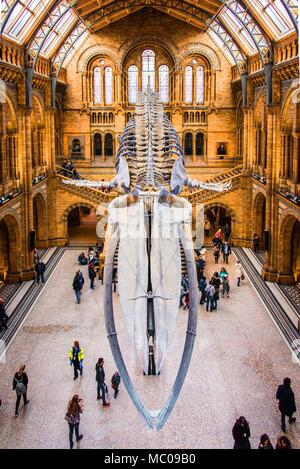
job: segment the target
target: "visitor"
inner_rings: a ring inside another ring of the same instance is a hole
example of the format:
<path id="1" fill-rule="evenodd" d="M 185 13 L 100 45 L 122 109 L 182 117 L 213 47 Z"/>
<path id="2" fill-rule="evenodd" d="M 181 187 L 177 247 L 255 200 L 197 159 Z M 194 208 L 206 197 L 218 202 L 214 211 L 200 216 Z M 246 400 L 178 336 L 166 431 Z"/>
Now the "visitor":
<path id="1" fill-rule="evenodd" d="M 207 213 L 207 217 L 210 222 L 210 223 L 213 228 L 214 230 L 215 228 L 215 218 L 214 214 L 211 210 L 210 208 Z"/>
<path id="2" fill-rule="evenodd" d="M 219 299 L 219 295 L 221 283 L 221 280 L 219 276 L 218 272 L 215 272 L 211 280 L 211 284 L 215 287 L 214 306 L 214 309 L 217 309 L 217 303 Z"/>
<path id="3" fill-rule="evenodd" d="M 82 291 L 83 286 L 84 282 L 84 278 L 83 275 L 80 270 L 78 270 L 75 275 L 74 279 L 73 280 L 73 288 L 75 292 L 75 296 L 78 304 L 80 304 Z"/>
<path id="4" fill-rule="evenodd" d="M 35 247 L 34 252 L 34 264 L 36 264 L 40 259 L 40 254 L 39 252 Z"/>
<path id="5" fill-rule="evenodd" d="M 291 381 L 288 377 L 284 379 L 283 384 L 278 387 L 276 395 L 276 399 L 279 400 L 279 409 L 281 413 L 281 427 L 283 432 L 286 432 L 286 426 L 285 417 L 288 416 L 290 424 L 295 423 L 296 419 L 293 415 L 296 411 L 295 399 L 293 390 L 291 388 Z"/>
<path id="6" fill-rule="evenodd" d="M 242 266 L 239 260 L 238 259 L 235 265 L 235 269 L 237 278 L 237 286 L 239 287 L 241 284 L 241 280 L 245 280 L 243 279 L 245 278 Z"/>
<path id="7" fill-rule="evenodd" d="M 37 275 L 37 284 L 39 284 L 41 278 L 42 284 L 43 286 L 45 282 L 44 277 L 44 273 L 46 269 L 46 265 L 40 260 L 38 260 L 35 266 L 35 270 Z"/>
<path id="8" fill-rule="evenodd" d="M 83 437 L 83 435 L 79 433 L 80 415 L 83 411 L 82 399 L 80 399 L 78 395 L 74 395 L 72 399 L 69 401 L 67 411 L 65 418 L 69 425 L 69 437 L 70 449 L 73 449 L 74 444 L 73 440 L 74 428 L 75 430 L 76 442 L 80 441 Z"/>
<path id="9" fill-rule="evenodd" d="M 253 245 L 254 252 L 257 253 L 259 252 L 259 246 L 260 240 L 259 236 L 255 233 L 252 241 Z"/>
<path id="10" fill-rule="evenodd" d="M 97 363 L 96 364 L 95 368 L 96 372 L 97 390 L 97 400 L 100 400 L 102 397 L 103 406 L 108 406 L 110 405 L 106 400 L 105 396 L 106 392 L 105 376 L 105 372 L 103 367 L 104 363 L 104 359 L 103 358 L 99 358 Z M 100 392 L 101 390 L 101 394 L 100 396 Z"/>
<path id="11" fill-rule="evenodd" d="M 183 302 L 185 297 L 188 292 L 189 288 L 188 287 L 188 279 L 186 275 L 182 274 L 181 285 L 180 306 L 179 304 L 180 307 L 183 306 Z"/>
<path id="12" fill-rule="evenodd" d="M 198 287 L 199 285 L 200 279 L 202 278 L 204 274 L 204 270 L 206 263 L 204 259 L 200 256 L 198 256 L 196 260 L 196 267 L 197 275 Z"/>
<path id="13" fill-rule="evenodd" d="M 189 291 L 187 291 L 184 298 L 185 303 L 183 308 L 184 310 L 188 309 L 189 311 Z"/>
<path id="14" fill-rule="evenodd" d="M 116 284 L 118 283 L 117 278 L 117 267 L 114 267 L 113 270 L 112 279 L 113 287 L 113 291 L 115 294 L 116 290 Z"/>
<path id="15" fill-rule="evenodd" d="M 230 254 L 231 256 L 231 248 L 228 242 L 229 241 L 225 241 L 225 242 L 222 246 L 223 259 L 224 263 L 228 264 L 228 260 Z"/>
<path id="16" fill-rule="evenodd" d="M 210 218 L 206 218 L 204 224 L 205 236 L 208 237 L 209 237 L 211 228 L 211 223 L 209 219 Z"/>
<path id="17" fill-rule="evenodd" d="M 258 447 L 258 449 L 274 449 L 267 434 L 263 434 L 260 439 L 260 443 Z"/>
<path id="18" fill-rule="evenodd" d="M 249 439 L 251 435 L 250 432 L 250 428 L 248 423 L 245 418 L 241 415 L 236 421 L 232 430 L 233 437 L 235 442 L 234 444 L 234 448 L 232 449 L 251 449 L 251 445 Z"/>
<path id="19" fill-rule="evenodd" d="M 225 242 L 230 240 L 229 239 L 231 234 L 231 229 L 227 221 L 223 229 L 225 240 Z"/>
<path id="20" fill-rule="evenodd" d="M 200 304 L 204 304 L 206 297 L 206 289 L 207 285 L 206 278 L 204 275 L 200 280 L 199 285 L 199 289 L 201 293 Z"/>
<path id="21" fill-rule="evenodd" d="M 285 449 L 289 450 L 293 448 L 292 447 L 290 440 L 287 437 L 283 435 L 277 439 L 276 448 L 277 449 Z"/>
<path id="22" fill-rule="evenodd" d="M 80 265 L 86 265 L 88 264 L 88 260 L 87 257 L 86 257 L 84 252 L 82 252 L 78 257 L 78 261 Z"/>
<path id="23" fill-rule="evenodd" d="M 4 327 L 5 330 L 9 329 L 8 328 L 7 323 L 9 319 L 8 315 L 6 314 L 5 309 L 4 299 L 1 296 L 0 299 L 0 328 Z"/>
<path id="24" fill-rule="evenodd" d="M 213 253 L 214 258 L 215 260 L 215 264 L 218 264 L 219 259 L 220 255 L 220 249 L 218 244 L 214 244 Z"/>
<path id="25" fill-rule="evenodd" d="M 226 293 L 227 298 L 229 298 L 230 285 L 229 284 L 229 275 L 225 268 L 223 267 L 222 267 L 220 272 L 220 276 L 222 288 L 222 297 L 223 299 Z"/>
<path id="26" fill-rule="evenodd" d="M 111 380 L 112 388 L 114 391 L 114 398 L 116 398 L 119 392 L 119 387 L 121 380 L 120 374 L 119 374 L 117 370 L 113 375 Z"/>
<path id="27" fill-rule="evenodd" d="M 94 283 L 96 275 L 96 272 L 93 264 L 91 263 L 90 262 L 88 269 L 88 273 L 90 281 L 90 288 L 93 289 L 95 288 Z"/>
<path id="28" fill-rule="evenodd" d="M 72 178 L 78 180 L 80 179 L 80 176 L 77 169 L 75 168 L 73 168 L 72 173 Z"/>
<path id="29" fill-rule="evenodd" d="M 24 365 L 20 367 L 19 371 L 15 373 L 13 380 L 13 388 L 16 392 L 17 400 L 16 399 L 15 414 L 16 418 L 18 415 L 19 407 L 21 399 L 21 397 L 23 397 L 24 405 L 25 406 L 30 402 L 27 398 L 28 378 L 26 373 L 25 372 L 25 365 Z"/>
<path id="30" fill-rule="evenodd" d="M 214 237 L 217 239 L 222 240 L 222 232 L 221 228 L 216 231 L 218 232 L 216 232 Z"/>
<path id="31" fill-rule="evenodd" d="M 78 377 L 78 371 L 80 371 L 80 376 L 82 376 L 83 371 L 83 367 L 84 351 L 82 347 L 80 347 L 79 342 L 75 341 L 73 346 L 70 349 L 69 353 L 70 365 L 74 367 L 74 379 L 75 381 Z"/>
<path id="32" fill-rule="evenodd" d="M 215 307 L 215 287 L 209 281 L 209 285 L 206 288 L 206 311 L 210 310 L 211 313 Z"/>

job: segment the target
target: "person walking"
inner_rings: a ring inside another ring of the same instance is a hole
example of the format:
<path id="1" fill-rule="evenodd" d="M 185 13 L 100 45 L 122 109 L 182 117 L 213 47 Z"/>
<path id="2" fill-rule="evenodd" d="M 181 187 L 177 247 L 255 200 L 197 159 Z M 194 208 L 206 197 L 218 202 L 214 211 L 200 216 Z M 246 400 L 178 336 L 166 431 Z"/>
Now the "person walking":
<path id="1" fill-rule="evenodd" d="M 79 434 L 80 415 L 83 411 L 83 406 L 82 399 L 80 399 L 78 395 L 74 395 L 68 404 L 67 411 L 66 416 L 65 414 L 65 419 L 68 423 L 69 427 L 69 438 L 70 448 L 72 450 L 74 445 L 73 440 L 74 429 L 75 430 L 76 442 L 80 441 L 83 437 L 83 434 Z"/>
<path id="2" fill-rule="evenodd" d="M 180 307 L 184 305 L 183 303 L 183 299 L 185 298 L 189 291 L 188 280 L 187 276 L 183 274 L 182 276 L 181 283 L 181 288 L 180 303 Z"/>
<path id="3" fill-rule="evenodd" d="M 206 307 L 206 311 L 210 310 L 210 312 L 212 312 L 215 306 L 214 297 L 215 299 L 215 287 L 211 284 L 211 280 L 206 288 L 206 296 L 207 300 Z"/>
<path id="4" fill-rule="evenodd" d="M 230 226 L 227 221 L 226 223 L 223 230 L 224 234 L 225 242 L 230 240 L 229 239 L 231 234 L 231 230 Z"/>
<path id="5" fill-rule="evenodd" d="M 95 369 L 96 373 L 97 389 L 97 400 L 100 400 L 102 397 L 103 406 L 109 406 L 110 404 L 106 401 L 105 397 L 106 391 L 105 376 L 105 372 L 103 367 L 104 365 L 104 360 L 103 358 L 99 358 L 97 363 L 96 364 Z M 100 396 L 100 392 L 101 390 L 101 394 Z"/>
<path id="6" fill-rule="evenodd" d="M 251 449 L 251 445 L 249 439 L 251 435 L 250 433 L 250 429 L 249 424 L 243 416 L 240 416 L 236 421 L 232 430 L 233 437 L 235 442 L 234 444 L 234 448 L 232 449 Z"/>
<path id="7" fill-rule="evenodd" d="M 80 346 L 78 341 L 75 341 L 73 346 L 70 349 L 69 353 L 70 365 L 74 367 L 74 379 L 75 381 L 78 377 L 78 371 L 80 371 L 80 376 L 82 376 L 83 370 L 83 360 L 85 356 L 84 351 L 84 349 Z"/>
<path id="8" fill-rule="evenodd" d="M 225 242 L 222 246 L 223 259 L 224 263 L 228 264 L 228 260 L 229 256 L 231 253 L 231 248 L 228 242 L 229 241 L 225 241 Z"/>
<path id="9" fill-rule="evenodd" d="M 245 276 L 244 277 L 244 272 L 241 264 L 239 260 L 238 259 L 235 265 L 235 269 L 237 278 L 237 286 L 239 287 L 241 284 L 241 280 L 244 280 Z"/>
<path id="10" fill-rule="evenodd" d="M 8 328 L 7 323 L 9 319 L 9 318 L 5 311 L 4 299 L 0 297 L 0 328 L 3 327 L 6 331 Z"/>
<path id="11" fill-rule="evenodd" d="M 218 264 L 219 259 L 220 255 L 220 249 L 218 244 L 214 244 L 213 255 L 215 259 L 215 264 Z"/>
<path id="12" fill-rule="evenodd" d="M 27 398 L 28 378 L 26 373 L 25 372 L 25 365 L 22 365 L 19 370 L 19 371 L 15 373 L 13 380 L 13 388 L 16 392 L 17 400 L 16 398 L 15 413 L 16 418 L 18 415 L 19 407 L 21 399 L 21 397 L 23 397 L 24 405 L 25 406 L 30 402 Z"/>
<path id="13" fill-rule="evenodd" d="M 210 218 L 206 218 L 204 224 L 205 236 L 208 237 L 209 237 L 211 228 L 211 223 L 209 219 Z"/>
<path id="14" fill-rule="evenodd" d="M 258 449 L 274 449 L 267 434 L 263 434 L 260 439 L 260 443 L 259 444 Z"/>
<path id="15" fill-rule="evenodd" d="M 290 441 L 287 437 L 283 435 L 277 439 L 276 447 L 276 451 L 278 449 L 288 449 L 288 450 L 292 449 L 292 446 Z"/>
<path id="16" fill-rule="evenodd" d="M 75 296 L 78 304 L 80 304 L 81 298 L 82 290 L 84 283 L 84 279 L 83 275 L 80 270 L 78 270 L 75 275 L 74 279 L 73 280 L 73 288 L 75 292 Z"/>
<path id="17" fill-rule="evenodd" d="M 254 236 L 252 241 L 253 245 L 253 249 L 255 253 L 258 253 L 259 251 L 259 247 L 260 239 L 258 235 L 256 234 L 258 233 L 254 233 Z"/>
<path id="18" fill-rule="evenodd" d="M 201 293 L 200 304 L 204 304 L 206 296 L 206 289 L 207 285 L 206 278 L 204 275 L 200 280 L 199 285 L 199 289 Z"/>
<path id="19" fill-rule="evenodd" d="M 41 278 L 42 284 L 43 286 L 45 282 L 44 279 L 44 274 L 46 267 L 44 263 L 40 260 L 39 259 L 35 265 L 35 269 L 37 276 L 37 283 L 39 284 Z"/>
<path id="20" fill-rule="evenodd" d="M 119 374 L 117 370 L 113 375 L 111 379 L 111 382 L 112 388 L 114 391 L 114 398 L 116 398 L 119 392 L 119 387 L 121 380 L 120 374 Z"/>
<path id="21" fill-rule="evenodd" d="M 93 289 L 95 288 L 94 283 L 96 275 L 96 273 L 94 265 L 91 263 L 90 262 L 88 269 L 88 273 L 90 281 L 90 288 Z"/>
<path id="22" fill-rule="evenodd" d="M 296 411 L 296 409 L 294 393 L 291 387 L 291 381 L 288 377 L 284 379 L 283 384 L 278 387 L 276 395 L 276 399 L 279 400 L 279 409 L 281 413 L 281 427 L 283 432 L 286 432 L 286 426 L 285 417 L 288 416 L 290 424 L 295 423 L 296 419 L 293 415 Z"/>
<path id="23" fill-rule="evenodd" d="M 221 280 L 219 276 L 218 272 L 215 272 L 211 280 L 211 284 L 215 287 L 214 304 L 214 309 L 217 309 L 217 303 L 219 299 L 220 288 L 221 284 Z"/>

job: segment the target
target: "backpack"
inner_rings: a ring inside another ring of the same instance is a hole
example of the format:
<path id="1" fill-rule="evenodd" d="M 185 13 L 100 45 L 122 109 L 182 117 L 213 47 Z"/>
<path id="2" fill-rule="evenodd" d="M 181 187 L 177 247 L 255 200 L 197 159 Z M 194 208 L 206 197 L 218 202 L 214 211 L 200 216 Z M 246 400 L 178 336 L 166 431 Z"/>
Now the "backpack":
<path id="1" fill-rule="evenodd" d="M 22 381 L 17 381 L 16 388 L 15 386 L 16 394 L 19 396 L 24 395 L 26 392 L 26 387 Z"/>

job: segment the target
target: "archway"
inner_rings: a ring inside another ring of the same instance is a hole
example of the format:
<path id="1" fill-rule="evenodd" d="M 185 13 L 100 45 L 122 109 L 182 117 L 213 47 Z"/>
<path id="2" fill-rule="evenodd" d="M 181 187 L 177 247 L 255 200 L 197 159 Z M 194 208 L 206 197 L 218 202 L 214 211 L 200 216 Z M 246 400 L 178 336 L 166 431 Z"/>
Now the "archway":
<path id="1" fill-rule="evenodd" d="M 67 235 L 69 243 L 90 244 L 94 244 L 97 238 L 96 233 L 96 226 L 97 222 L 96 213 L 96 209 L 89 205 L 79 204 L 74 207 L 70 209 L 68 213 L 66 218 L 67 228 Z"/>
<path id="2" fill-rule="evenodd" d="M 300 220 L 293 215 L 289 214 L 284 219 L 280 228 L 279 251 L 279 264 L 279 281 L 283 284 L 291 284 L 300 282 Z"/>
<path id="3" fill-rule="evenodd" d="M 20 248 L 21 244 L 19 227 L 17 220 L 10 214 L 3 217 L 0 221 L 0 281 L 18 281 L 20 276 L 21 252 Z"/>
<path id="4" fill-rule="evenodd" d="M 104 152 L 105 150 L 105 157 L 112 157 L 113 155 L 113 138 L 111 134 L 110 133 L 106 133 L 108 134 L 105 134 L 104 147 L 105 147 Z"/>
<path id="5" fill-rule="evenodd" d="M 46 206 L 44 198 L 41 194 L 38 194 L 33 197 L 33 226 L 35 233 L 35 247 L 40 248 L 44 247 L 47 243 L 47 225 Z"/>
<path id="6" fill-rule="evenodd" d="M 231 241 L 235 234 L 235 224 L 237 220 L 234 211 L 230 207 L 225 204 L 219 203 L 210 203 L 204 207 L 204 221 L 209 218 L 210 224 L 210 229 L 208 234 L 206 232 L 205 241 L 210 243 L 216 231 L 221 228 L 223 232 L 225 227 L 228 224 L 230 234 L 229 241 Z M 223 237 L 224 240 L 224 234 Z"/>
<path id="7" fill-rule="evenodd" d="M 102 156 L 102 139 L 101 134 L 97 133 L 95 134 L 94 135 L 94 156 Z"/>
<path id="8" fill-rule="evenodd" d="M 193 137 L 192 133 L 188 132 L 190 133 L 186 133 L 184 139 L 184 155 L 187 156 L 192 156 L 193 154 Z"/>
<path id="9" fill-rule="evenodd" d="M 266 219 L 266 198 L 264 194 L 262 193 L 258 193 L 254 201 L 253 214 L 253 223 L 254 231 L 253 235 L 256 233 L 259 237 L 260 242 L 259 246 L 262 251 L 264 248 L 264 239 Z"/>

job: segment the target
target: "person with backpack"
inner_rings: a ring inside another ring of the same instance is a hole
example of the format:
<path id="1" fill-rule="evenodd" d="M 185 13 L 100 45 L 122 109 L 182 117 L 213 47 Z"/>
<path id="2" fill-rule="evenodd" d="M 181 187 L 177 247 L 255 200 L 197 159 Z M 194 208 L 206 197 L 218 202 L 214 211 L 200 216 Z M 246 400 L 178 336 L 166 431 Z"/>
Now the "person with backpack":
<path id="1" fill-rule="evenodd" d="M 39 284 L 41 278 L 42 284 L 43 286 L 45 282 L 44 278 L 44 274 L 46 267 L 46 265 L 40 260 L 38 260 L 35 266 L 35 270 L 37 275 L 37 283 Z"/>
<path id="2" fill-rule="evenodd" d="M 78 270 L 75 275 L 74 279 L 73 280 L 73 288 L 75 292 L 76 299 L 78 304 L 80 304 L 81 298 L 82 290 L 84 283 L 84 279 L 83 275 L 80 270 Z"/>
<path id="3" fill-rule="evenodd" d="M 210 308 L 210 312 L 212 312 L 215 306 L 215 300 L 214 302 L 215 294 L 215 288 L 210 281 L 208 286 L 206 288 L 206 298 L 207 296 L 206 310 L 207 312 Z"/>
<path id="4" fill-rule="evenodd" d="M 111 380 L 112 389 L 114 390 L 114 398 L 116 398 L 119 391 L 119 387 L 121 380 L 120 374 L 119 374 L 117 370 L 112 377 Z"/>
<path id="5" fill-rule="evenodd" d="M 106 400 L 105 396 L 106 392 L 105 375 L 104 369 L 103 367 L 104 363 L 104 359 L 103 358 L 99 358 L 97 363 L 96 364 L 95 369 L 96 373 L 97 391 L 97 400 L 100 400 L 102 397 L 103 406 L 106 407 L 110 405 Z M 100 396 L 100 392 L 101 390 L 101 394 Z"/>
<path id="6" fill-rule="evenodd" d="M 75 341 L 73 346 L 70 348 L 69 355 L 70 363 L 71 367 L 73 364 L 74 368 L 74 379 L 75 381 L 78 377 L 78 371 L 80 371 L 80 376 L 82 376 L 83 370 L 83 361 L 84 357 L 85 357 L 83 348 L 81 347 L 80 346 L 78 341 Z"/>
<path id="7" fill-rule="evenodd" d="M 73 441 L 73 434 L 75 429 L 76 441 L 78 442 L 83 438 L 83 434 L 79 434 L 80 415 L 83 411 L 82 399 L 80 399 L 78 395 L 74 395 L 72 399 L 69 401 L 67 411 L 65 418 L 69 425 L 69 435 L 70 449 L 73 449 L 74 444 Z"/>
<path id="8" fill-rule="evenodd" d="M 206 289 L 207 285 L 206 278 L 204 275 L 200 280 L 199 284 L 199 288 L 201 293 L 200 304 L 204 304 L 206 297 Z"/>
<path id="9" fill-rule="evenodd" d="M 13 380 L 13 388 L 16 392 L 17 400 L 16 399 L 15 414 L 16 418 L 18 415 L 19 407 L 21 399 L 21 397 L 23 397 L 24 405 L 25 407 L 29 402 L 28 398 L 27 400 L 27 395 L 28 379 L 27 375 L 25 372 L 25 365 L 24 365 L 20 367 L 19 371 L 15 373 Z"/>

